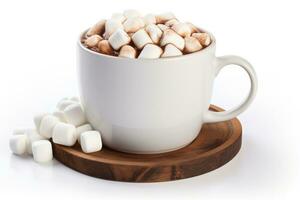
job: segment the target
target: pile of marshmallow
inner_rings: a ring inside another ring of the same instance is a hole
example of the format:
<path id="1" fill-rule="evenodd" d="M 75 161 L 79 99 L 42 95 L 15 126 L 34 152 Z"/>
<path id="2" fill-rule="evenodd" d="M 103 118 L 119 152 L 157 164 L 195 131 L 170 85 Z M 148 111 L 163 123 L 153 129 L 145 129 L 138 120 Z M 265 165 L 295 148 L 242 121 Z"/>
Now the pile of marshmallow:
<path id="1" fill-rule="evenodd" d="M 99 151 L 102 149 L 102 142 L 100 132 L 93 130 L 91 125 L 87 122 L 84 111 L 77 96 L 70 98 L 63 98 L 57 105 L 57 110 L 51 114 L 52 113 L 42 113 L 35 116 L 34 119 L 35 129 L 19 129 L 14 131 L 12 137 L 10 138 L 9 145 L 12 152 L 17 155 L 32 154 L 35 161 L 39 163 L 43 163 L 51 161 L 53 158 L 52 146 L 50 140 L 52 137 L 52 142 L 58 144 L 66 146 L 73 146 L 77 141 L 81 146 L 82 151 L 86 153 L 91 153 Z"/>
<path id="2" fill-rule="evenodd" d="M 127 10 L 122 13 L 114 13 L 109 20 L 101 20 L 89 29 L 83 36 L 81 41 L 83 45 L 92 50 L 99 53 L 116 56 L 130 58 L 143 58 L 152 59 L 178 56 L 195 52 L 207 47 L 211 43 L 211 39 L 208 33 L 202 32 L 191 23 L 184 23 L 177 20 L 173 13 L 164 13 L 159 15 L 149 14 L 142 16 L 137 10 Z"/>

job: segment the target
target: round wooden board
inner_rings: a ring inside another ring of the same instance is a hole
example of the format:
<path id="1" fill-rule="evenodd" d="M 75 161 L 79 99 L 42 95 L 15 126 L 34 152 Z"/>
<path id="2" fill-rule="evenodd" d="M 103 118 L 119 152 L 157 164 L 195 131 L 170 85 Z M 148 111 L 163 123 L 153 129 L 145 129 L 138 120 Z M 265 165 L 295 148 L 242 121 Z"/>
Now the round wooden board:
<path id="1" fill-rule="evenodd" d="M 68 147 L 52 143 L 53 147 L 54 157 L 67 166 L 84 174 L 99 178 L 118 181 L 135 182 L 155 182 L 177 180 L 195 176 L 203 174 L 218 168 L 230 161 L 238 152 L 241 146 L 242 127 L 237 118 L 232 120 L 218 123 L 204 124 L 198 137 L 189 145 L 181 149 L 171 152 L 159 154 L 144 155 L 138 154 L 131 154 L 119 152 L 105 147 L 99 152 L 88 154 L 83 153 L 78 143 L 72 147 Z M 222 109 L 211 105 L 210 109 L 214 111 L 222 111 Z"/>

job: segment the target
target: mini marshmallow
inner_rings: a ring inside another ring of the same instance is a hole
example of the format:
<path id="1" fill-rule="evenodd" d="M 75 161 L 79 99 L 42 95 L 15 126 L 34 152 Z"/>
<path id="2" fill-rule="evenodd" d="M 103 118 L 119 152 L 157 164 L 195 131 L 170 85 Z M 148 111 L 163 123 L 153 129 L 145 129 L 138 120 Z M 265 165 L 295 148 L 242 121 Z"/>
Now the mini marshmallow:
<path id="1" fill-rule="evenodd" d="M 17 134 L 19 135 L 14 135 L 10 138 L 9 143 L 10 148 L 13 153 L 17 155 L 22 155 L 26 153 L 27 147 L 27 139 L 28 141 L 27 135 L 23 134 L 23 135 L 21 134 Z"/>
<path id="2" fill-rule="evenodd" d="M 52 137 L 52 132 L 54 127 L 59 121 L 57 117 L 51 115 L 47 115 L 42 119 L 39 129 L 39 134 L 44 137 L 49 139 L 50 138 Z"/>
<path id="3" fill-rule="evenodd" d="M 123 29 L 118 29 L 109 37 L 108 41 L 113 48 L 113 49 L 117 50 L 124 45 L 129 44 L 131 40 L 129 36 L 127 34 Z"/>
<path id="4" fill-rule="evenodd" d="M 135 18 L 130 18 L 128 19 L 123 23 L 124 29 L 127 33 L 132 33 L 137 31 L 145 26 L 145 24 L 142 18 L 138 17 L 133 17 Z"/>
<path id="5" fill-rule="evenodd" d="M 114 13 L 113 15 L 112 13 L 111 19 L 116 21 L 122 23 L 126 20 L 126 17 L 121 13 Z"/>
<path id="6" fill-rule="evenodd" d="M 186 37 L 191 35 L 191 30 L 189 25 L 185 23 L 176 23 L 178 24 L 174 24 L 171 28 L 178 34 L 183 37 Z"/>
<path id="7" fill-rule="evenodd" d="M 98 46 L 99 52 L 105 54 L 109 55 L 113 55 L 114 54 L 114 50 L 113 49 L 110 45 L 108 41 L 109 40 L 103 40 L 99 42 Z"/>
<path id="8" fill-rule="evenodd" d="M 162 58 L 166 57 L 170 57 L 179 56 L 183 54 L 181 51 L 172 44 L 167 44 L 165 47 L 164 52 L 161 56 Z"/>
<path id="9" fill-rule="evenodd" d="M 199 32 L 199 30 L 194 24 L 187 22 L 185 23 L 190 27 L 191 31 L 191 33 L 195 33 Z"/>
<path id="10" fill-rule="evenodd" d="M 132 9 L 127 9 L 129 10 L 125 10 L 123 13 L 124 16 L 128 19 L 129 18 L 140 17 L 141 15 L 139 11 Z"/>
<path id="11" fill-rule="evenodd" d="M 74 96 L 70 98 L 70 100 L 76 102 L 80 102 L 80 101 L 79 97 L 75 96 Z"/>
<path id="12" fill-rule="evenodd" d="M 86 34 L 87 37 L 89 37 L 93 35 L 102 35 L 104 31 L 105 27 L 106 20 L 100 20 L 100 21 L 90 28 Z"/>
<path id="13" fill-rule="evenodd" d="M 192 53 L 198 51 L 202 49 L 202 45 L 200 43 L 196 38 L 188 36 L 189 37 L 185 37 L 185 47 L 184 51 L 187 53 Z"/>
<path id="14" fill-rule="evenodd" d="M 80 135 L 84 132 L 92 130 L 92 128 L 90 124 L 85 124 L 76 128 L 76 132 L 79 144 L 80 144 Z"/>
<path id="15" fill-rule="evenodd" d="M 132 58 L 136 58 L 137 51 L 131 46 L 129 45 L 124 45 L 120 50 L 119 55 L 117 56 L 121 57 Z"/>
<path id="16" fill-rule="evenodd" d="M 83 151 L 83 152 L 87 153 L 91 153 L 99 151 L 102 149 L 102 142 L 100 133 L 97 131 L 89 131 L 82 133 L 80 137 L 81 137 L 81 147 Z"/>
<path id="17" fill-rule="evenodd" d="M 159 41 L 162 35 L 162 31 L 161 30 L 157 25 L 153 24 L 149 24 L 145 29 L 148 34 L 153 42 L 157 44 L 158 42 L 159 44 Z"/>
<path id="18" fill-rule="evenodd" d="M 143 22 L 144 20 L 145 25 L 154 24 L 156 24 L 156 19 L 155 15 L 151 14 L 148 14 L 143 17 Z"/>
<path id="19" fill-rule="evenodd" d="M 30 129 L 26 131 L 27 139 L 28 137 L 27 144 L 27 148 L 26 146 L 27 152 L 28 154 L 32 154 L 32 143 L 36 141 L 43 140 L 47 139 L 46 138 L 40 135 L 37 131 L 38 130 L 32 129 Z"/>
<path id="20" fill-rule="evenodd" d="M 172 19 L 168 21 L 165 23 L 166 26 L 171 27 L 174 25 L 179 23 L 180 22 L 176 19 Z"/>
<path id="21" fill-rule="evenodd" d="M 41 113 L 36 115 L 35 115 L 33 119 L 36 129 L 39 130 L 40 124 L 44 116 L 49 115 L 49 113 Z"/>
<path id="22" fill-rule="evenodd" d="M 159 58 L 163 51 L 159 46 L 152 44 L 147 44 L 143 49 L 139 55 L 138 58 L 143 58 L 152 59 Z"/>
<path id="23" fill-rule="evenodd" d="M 53 112 L 53 116 L 57 117 L 59 121 L 63 122 L 67 122 L 66 118 L 63 111 L 58 110 Z"/>
<path id="24" fill-rule="evenodd" d="M 52 146 L 50 142 L 47 140 L 39 140 L 41 141 L 36 141 L 32 144 L 32 148 L 33 156 L 34 160 L 39 163 L 45 163 L 51 161 L 53 158 Z"/>
<path id="25" fill-rule="evenodd" d="M 123 27 L 122 23 L 111 19 L 109 20 L 107 20 L 105 24 L 105 31 L 104 36 L 105 34 L 105 39 L 107 39 L 118 29 L 123 29 Z"/>
<path id="26" fill-rule="evenodd" d="M 68 146 L 72 146 L 76 143 L 77 137 L 76 127 L 74 125 L 61 122 L 57 123 L 53 130 L 53 134 L 52 138 L 54 143 L 63 145 Z"/>
<path id="27" fill-rule="evenodd" d="M 132 36 L 132 40 L 135 45 L 138 49 L 142 49 L 146 44 L 153 43 L 150 37 L 144 29 L 140 29 L 139 31 L 135 32 Z"/>
<path id="28" fill-rule="evenodd" d="M 204 46 L 208 46 L 211 42 L 211 41 L 210 37 L 208 33 L 193 33 L 192 36 L 193 37 L 199 40 L 200 44 Z"/>
<path id="29" fill-rule="evenodd" d="M 156 16 L 156 22 L 159 23 L 164 23 L 172 19 L 176 18 L 174 14 L 170 12 L 165 12 L 167 13 L 163 13 L 161 14 Z"/>
<path id="30" fill-rule="evenodd" d="M 103 38 L 101 36 L 97 35 L 92 35 L 92 36 L 87 38 L 85 41 L 85 45 L 88 47 L 93 48 L 91 47 L 96 47 L 101 40 L 103 40 Z"/>
<path id="31" fill-rule="evenodd" d="M 64 113 L 66 118 L 68 122 L 69 123 L 74 125 L 75 126 L 79 126 L 85 123 L 86 121 L 85 115 L 83 110 L 80 104 L 76 103 L 76 104 L 69 105 L 69 106 L 65 108 Z"/>
<path id="32" fill-rule="evenodd" d="M 169 27 L 163 24 L 157 24 L 158 27 L 163 31 L 167 30 L 168 28 L 169 30 Z"/>
<path id="33" fill-rule="evenodd" d="M 179 50 L 183 50 L 185 45 L 185 42 L 183 38 L 175 32 L 173 30 L 169 29 L 168 29 L 163 32 L 163 35 L 160 41 L 160 45 L 163 46 L 164 46 L 171 43 L 172 44 L 178 48 Z"/>
<path id="34" fill-rule="evenodd" d="M 62 111 L 68 106 L 77 102 L 70 100 L 63 100 L 59 102 L 56 107 L 57 107 L 57 109 Z"/>

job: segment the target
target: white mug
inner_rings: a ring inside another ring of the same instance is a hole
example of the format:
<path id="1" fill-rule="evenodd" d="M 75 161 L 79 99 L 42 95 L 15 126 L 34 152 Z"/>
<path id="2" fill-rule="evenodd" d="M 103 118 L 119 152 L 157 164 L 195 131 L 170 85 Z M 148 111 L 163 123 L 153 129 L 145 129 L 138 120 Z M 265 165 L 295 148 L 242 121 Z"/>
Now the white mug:
<path id="1" fill-rule="evenodd" d="M 177 57 L 154 59 L 135 59 L 115 57 L 94 52 L 84 47 L 78 40 L 78 63 L 80 83 L 80 95 L 88 120 L 94 128 L 100 131 L 104 145 L 116 150 L 132 153 L 144 154 L 161 153 L 176 150 L 189 144 L 196 138 L 200 131 L 203 123 L 219 122 L 232 119 L 244 111 L 250 104 L 255 96 L 257 88 L 257 80 L 254 69 L 245 59 L 235 56 L 215 57 L 216 43 L 214 37 L 210 34 L 212 38 L 211 44 L 201 51 Z M 214 79 L 222 68 L 230 64 L 235 64 L 246 70 L 251 80 L 251 87 L 248 97 L 237 107 L 227 111 L 219 112 L 209 111 Z"/>

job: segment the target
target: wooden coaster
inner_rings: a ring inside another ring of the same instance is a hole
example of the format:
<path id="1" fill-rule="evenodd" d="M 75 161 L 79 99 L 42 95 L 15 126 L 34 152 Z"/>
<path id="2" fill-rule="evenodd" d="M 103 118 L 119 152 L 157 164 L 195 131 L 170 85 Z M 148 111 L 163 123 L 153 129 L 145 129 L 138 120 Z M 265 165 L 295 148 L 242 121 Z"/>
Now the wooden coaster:
<path id="1" fill-rule="evenodd" d="M 204 124 L 199 136 L 188 146 L 178 150 L 171 152 L 159 154 L 143 155 L 123 153 L 105 147 L 99 152 L 88 154 L 83 153 L 78 143 L 72 147 L 68 147 L 52 143 L 53 147 L 54 157 L 67 166 L 84 174 L 99 178 L 118 181 L 135 182 L 154 182 L 176 180 L 195 176 L 203 174 L 218 168 L 230 161 L 238 152 L 241 146 L 242 127 L 237 118 L 229 121 L 209 124 Z M 209 110 L 218 111 L 222 111 L 222 109 L 212 105 Z"/>

